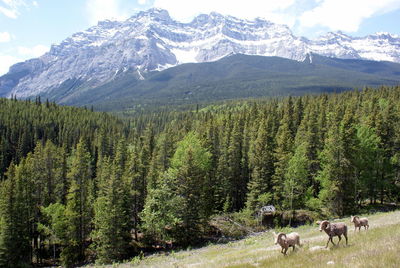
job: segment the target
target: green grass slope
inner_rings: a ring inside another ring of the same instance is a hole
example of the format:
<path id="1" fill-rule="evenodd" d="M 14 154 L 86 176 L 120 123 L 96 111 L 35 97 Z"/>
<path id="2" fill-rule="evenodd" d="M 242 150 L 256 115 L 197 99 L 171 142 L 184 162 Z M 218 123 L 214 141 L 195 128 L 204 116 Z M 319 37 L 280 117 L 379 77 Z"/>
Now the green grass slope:
<path id="1" fill-rule="evenodd" d="M 400 267 L 400 260 L 399 256 L 400 248 L 400 211 L 385 213 L 380 213 L 368 216 L 370 223 L 369 231 L 354 232 L 354 225 L 350 223 L 350 218 L 340 219 L 349 225 L 349 244 L 346 246 L 343 238 L 339 246 L 330 246 L 325 250 L 327 235 L 318 231 L 318 226 L 304 226 L 294 229 L 285 229 L 284 232 L 296 231 L 300 234 L 302 247 L 293 252 L 290 247 L 287 257 L 280 253 L 280 247 L 273 244 L 273 236 L 271 232 L 267 232 L 238 241 L 225 244 L 212 245 L 198 249 L 174 252 L 167 255 L 163 254 L 152 255 L 141 260 L 137 258 L 123 264 L 116 264 L 108 267 L 319 267 L 372 267 Z M 335 237 L 335 244 L 339 238 Z"/>

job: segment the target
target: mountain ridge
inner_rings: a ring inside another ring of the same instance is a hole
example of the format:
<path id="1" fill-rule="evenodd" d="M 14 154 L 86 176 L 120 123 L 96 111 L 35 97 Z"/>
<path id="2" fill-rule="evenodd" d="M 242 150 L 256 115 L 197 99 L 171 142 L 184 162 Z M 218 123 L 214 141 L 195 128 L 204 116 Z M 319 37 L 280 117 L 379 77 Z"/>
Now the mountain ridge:
<path id="1" fill-rule="evenodd" d="M 38 58 L 13 65 L 8 73 L 0 78 L 0 96 L 9 97 L 13 95 L 20 98 L 26 98 L 50 93 L 72 81 L 79 81 L 78 85 L 90 89 L 106 84 L 122 73 L 131 73 L 139 80 L 144 79 L 144 74 L 154 71 L 160 71 L 185 63 L 213 62 L 232 54 L 240 54 L 266 56 L 276 56 L 301 61 L 311 52 L 331 57 L 350 59 L 382 59 L 400 62 L 400 37 L 388 34 L 369 35 L 363 38 L 353 38 L 340 32 L 328 34 L 314 41 L 303 37 L 296 37 L 287 26 L 273 23 L 263 19 L 245 20 L 223 15 L 213 12 L 207 15 L 201 14 L 188 23 L 177 22 L 171 18 L 166 10 L 151 9 L 140 12 L 123 22 L 115 21 L 103 21 L 85 31 L 74 34 L 57 45 L 53 45 L 49 52 Z M 77 87 L 72 85 L 71 90 Z"/>
<path id="2" fill-rule="evenodd" d="M 235 99 L 312 94 L 327 92 L 338 92 L 367 86 L 372 87 L 377 87 L 381 85 L 400 85 L 400 64 L 360 60 L 335 59 L 312 54 L 302 62 L 278 57 L 269 57 L 239 54 L 235 54 L 214 62 L 196 63 L 188 63 L 180 65 L 161 71 L 150 72 L 145 74 L 144 80 L 138 80 L 133 73 L 123 73 L 114 80 L 95 88 L 89 89 L 82 87 L 75 89 L 71 95 L 69 83 L 61 89 L 53 90 L 63 95 L 57 96 L 61 104 L 87 106 L 93 105 L 102 110 L 121 110 L 147 106 L 184 105 L 198 103 L 206 103 L 231 99 Z M 45 98 L 55 98 L 51 91 L 49 95 L 41 95 Z M 79 84 L 79 81 L 70 81 L 71 84 Z"/>

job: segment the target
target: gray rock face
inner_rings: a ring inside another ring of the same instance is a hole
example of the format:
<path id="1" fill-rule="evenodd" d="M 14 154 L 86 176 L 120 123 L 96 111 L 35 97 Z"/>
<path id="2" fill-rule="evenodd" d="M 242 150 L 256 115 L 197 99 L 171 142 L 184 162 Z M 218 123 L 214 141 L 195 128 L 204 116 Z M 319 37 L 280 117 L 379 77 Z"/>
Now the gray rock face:
<path id="1" fill-rule="evenodd" d="M 358 38 L 353 38 L 340 32 L 330 33 L 315 40 L 294 36 L 287 26 L 275 24 L 262 19 L 250 21 L 214 13 L 199 16 L 189 23 L 182 23 L 172 20 L 166 10 L 151 9 L 144 12 L 140 12 L 123 22 L 111 21 L 103 21 L 85 31 L 74 34 L 57 45 L 53 45 L 49 52 L 38 58 L 14 65 L 6 75 L 0 77 L 0 96 L 24 98 L 46 93 L 58 88 L 66 81 L 78 81 L 88 87 L 95 87 L 110 81 L 123 72 L 132 72 L 141 80 L 146 72 L 164 69 L 184 63 L 215 61 L 229 55 L 238 53 L 251 55 L 276 56 L 303 61 L 310 52 L 332 57 L 355 59 L 383 60 L 400 62 L 400 37 L 384 33 Z"/>

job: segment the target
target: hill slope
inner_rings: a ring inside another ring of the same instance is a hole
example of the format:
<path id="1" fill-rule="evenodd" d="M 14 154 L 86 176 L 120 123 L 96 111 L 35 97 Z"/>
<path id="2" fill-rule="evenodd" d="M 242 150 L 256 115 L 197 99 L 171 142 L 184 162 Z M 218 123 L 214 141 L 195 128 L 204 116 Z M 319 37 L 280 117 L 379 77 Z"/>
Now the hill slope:
<path id="1" fill-rule="evenodd" d="M 354 226 L 350 224 L 350 218 L 340 219 L 349 225 L 349 243 L 346 247 L 343 239 L 338 247 L 334 247 L 330 244 L 328 249 L 324 249 L 327 239 L 327 234 L 318 232 L 318 226 L 304 226 L 293 230 L 300 234 L 303 247 L 293 253 L 291 248 L 286 258 L 280 252 L 280 246 L 273 245 L 273 235 L 269 232 L 264 233 L 235 242 L 219 245 L 213 245 L 198 249 L 178 252 L 167 255 L 156 255 L 147 257 L 142 260 L 134 259 L 129 263 L 111 266 L 115 267 L 240 267 L 325 267 L 329 261 L 333 263 L 332 267 L 400 267 L 400 261 L 398 254 L 400 247 L 400 236 L 394 234 L 400 233 L 400 211 L 385 213 L 380 213 L 368 216 L 370 223 L 369 231 L 354 232 Z M 338 239 L 334 238 L 335 244 Z"/>
<path id="2" fill-rule="evenodd" d="M 226 57 L 216 62 L 180 65 L 160 72 L 152 72 L 147 74 L 144 80 L 138 80 L 135 73 L 125 73 L 117 77 L 111 82 L 99 87 L 89 89 L 83 84 L 79 87 L 79 81 L 71 80 L 44 96 L 62 103 L 72 105 L 94 105 L 106 110 L 129 108 L 144 104 L 151 105 L 183 104 L 198 103 L 239 98 L 312 94 L 324 92 L 348 90 L 356 87 L 361 88 L 365 86 L 394 85 L 400 83 L 400 64 L 388 62 L 380 62 L 361 60 L 349 60 L 329 58 L 310 53 L 303 62 L 277 57 L 249 56 L 240 54 Z"/>

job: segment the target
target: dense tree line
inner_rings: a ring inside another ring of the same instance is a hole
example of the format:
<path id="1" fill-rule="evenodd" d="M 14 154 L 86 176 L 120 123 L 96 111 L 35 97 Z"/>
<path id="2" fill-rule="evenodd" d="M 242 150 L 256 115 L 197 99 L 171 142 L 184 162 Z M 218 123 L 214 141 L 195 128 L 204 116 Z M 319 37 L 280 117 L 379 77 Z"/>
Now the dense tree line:
<path id="1" fill-rule="evenodd" d="M 170 240 L 183 246 L 196 244 L 207 231 L 209 216 L 224 212 L 248 211 L 251 216 L 263 205 L 272 204 L 282 210 L 306 209 L 327 215 L 348 215 L 368 203 L 399 202 L 400 196 L 400 87 L 382 88 L 336 94 L 240 102 L 208 106 L 188 112 L 164 111 L 160 114 L 141 114 L 123 122 L 107 114 L 35 101 L 0 100 L 1 173 L 0 196 L 0 267 L 28 266 L 32 262 L 58 258 L 68 267 L 89 259 L 107 263 L 132 257 L 140 243 L 154 244 Z"/>
<path id="2" fill-rule="evenodd" d="M 42 144 L 49 140 L 54 144 L 65 149 L 68 154 L 77 143 L 82 136 L 90 146 L 91 155 L 97 157 L 99 152 L 94 150 L 108 150 L 112 148 L 105 148 L 112 145 L 115 136 L 124 135 L 128 135 L 128 130 L 129 126 L 121 121 L 105 113 L 95 113 L 85 109 L 70 107 L 61 107 L 47 101 L 43 103 L 38 97 L 35 101 L 23 101 L 0 99 L 0 177 L 1 179 L 11 162 L 17 163 L 30 152 L 32 152 L 39 140 Z"/>

